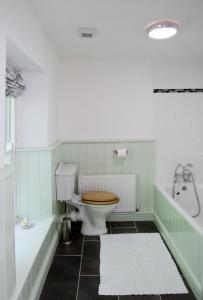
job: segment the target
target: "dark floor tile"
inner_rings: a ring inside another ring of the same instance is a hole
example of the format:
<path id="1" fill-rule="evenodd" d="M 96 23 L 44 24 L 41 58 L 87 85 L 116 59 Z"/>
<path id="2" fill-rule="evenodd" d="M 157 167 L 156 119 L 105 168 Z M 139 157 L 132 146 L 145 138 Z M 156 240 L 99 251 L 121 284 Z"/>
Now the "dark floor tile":
<path id="1" fill-rule="evenodd" d="M 191 289 L 184 276 L 182 276 L 182 278 L 186 287 L 188 290 L 189 294 L 193 295 L 193 293 Z"/>
<path id="2" fill-rule="evenodd" d="M 119 221 L 121 222 L 116 221 L 115 222 L 111 222 L 111 226 L 112 228 L 119 227 L 119 228 L 122 227 L 135 227 L 134 224 L 134 222 L 132 221 Z"/>
<path id="3" fill-rule="evenodd" d="M 106 224 L 108 231 L 108 233 L 111 233 L 111 227 L 110 222 L 107 222 Z"/>
<path id="4" fill-rule="evenodd" d="M 152 221 L 136 221 L 135 223 L 139 233 L 151 233 L 158 232 L 158 230 L 154 222 Z"/>
<path id="5" fill-rule="evenodd" d="M 116 296 L 102 296 L 98 295 L 98 290 L 100 281 L 99 276 L 81 276 L 80 278 L 79 287 L 78 296 L 77 300 L 118 300 L 118 297 Z"/>
<path id="6" fill-rule="evenodd" d="M 84 244 L 82 261 L 81 270 L 81 275 L 99 275 L 100 254 L 100 242 L 98 241 L 85 241 Z"/>
<path id="7" fill-rule="evenodd" d="M 71 229 L 71 234 L 74 235 L 76 233 L 78 233 L 82 235 L 81 232 L 81 227 L 78 226 L 77 228 L 77 226 L 75 227 L 72 226 Z"/>
<path id="8" fill-rule="evenodd" d="M 77 289 L 78 280 L 80 264 L 81 257 L 55 256 L 45 282 L 40 299 L 41 300 L 61 300 L 66 299 L 71 300 L 75 300 Z"/>
<path id="9" fill-rule="evenodd" d="M 81 228 L 82 222 L 78 221 L 74 222 L 75 221 L 71 221 L 71 227 L 74 228 Z"/>
<path id="10" fill-rule="evenodd" d="M 191 293 L 187 294 L 183 294 L 167 295 L 161 295 L 162 300 L 196 300 L 196 299 L 193 294 L 189 294 Z"/>
<path id="11" fill-rule="evenodd" d="M 188 290 L 188 294 L 181 294 L 161 295 L 162 300 L 196 300 L 196 298 L 193 293 L 185 278 L 182 275 L 182 278 L 186 287 Z"/>
<path id="12" fill-rule="evenodd" d="M 127 228 L 123 227 L 125 228 L 112 228 L 112 234 L 116 234 L 129 233 L 137 233 L 137 230 L 134 228 Z"/>
<path id="13" fill-rule="evenodd" d="M 177 268 L 180 275 L 183 276 L 183 273 L 181 269 L 180 268 L 172 255 L 171 253 L 172 259 L 174 260 L 174 264 L 175 263 Z M 169 252 L 170 252 L 170 251 L 169 250 Z"/>
<path id="14" fill-rule="evenodd" d="M 158 295 L 134 295 L 130 296 L 119 296 L 120 300 L 160 300 L 160 296 Z"/>
<path id="15" fill-rule="evenodd" d="M 74 232 L 74 228 L 71 233 L 71 237 L 72 243 L 69 245 L 67 245 L 63 244 L 62 239 L 60 242 L 56 250 L 55 255 L 81 255 L 82 253 L 83 237 L 80 233 L 76 232 Z"/>
<path id="16" fill-rule="evenodd" d="M 98 235 L 96 236 L 84 236 L 85 241 L 96 241 L 94 240 L 99 241 L 100 241 L 100 237 Z"/>

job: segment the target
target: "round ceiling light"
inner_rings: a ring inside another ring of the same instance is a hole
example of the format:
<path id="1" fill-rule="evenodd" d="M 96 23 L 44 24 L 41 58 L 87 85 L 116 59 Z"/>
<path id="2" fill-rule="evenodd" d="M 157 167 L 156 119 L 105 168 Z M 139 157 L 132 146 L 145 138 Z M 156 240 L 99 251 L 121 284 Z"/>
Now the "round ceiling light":
<path id="1" fill-rule="evenodd" d="M 177 21 L 173 20 L 158 20 L 160 21 L 156 21 L 147 25 L 145 29 L 149 37 L 155 39 L 165 39 L 169 38 L 173 36 L 177 33 L 179 28 L 179 24 Z"/>

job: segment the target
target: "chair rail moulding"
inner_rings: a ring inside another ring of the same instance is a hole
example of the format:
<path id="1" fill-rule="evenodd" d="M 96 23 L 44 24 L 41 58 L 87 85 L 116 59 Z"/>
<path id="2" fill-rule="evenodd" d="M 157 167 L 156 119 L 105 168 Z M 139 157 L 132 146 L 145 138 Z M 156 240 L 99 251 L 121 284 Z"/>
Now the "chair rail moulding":
<path id="1" fill-rule="evenodd" d="M 131 143 L 138 142 L 136 143 L 143 142 L 156 142 L 156 140 L 152 138 L 146 139 L 128 139 L 122 138 L 124 139 L 118 138 L 120 139 L 75 139 L 65 140 L 61 142 L 62 144 L 75 143 L 122 143 L 126 142 Z"/>

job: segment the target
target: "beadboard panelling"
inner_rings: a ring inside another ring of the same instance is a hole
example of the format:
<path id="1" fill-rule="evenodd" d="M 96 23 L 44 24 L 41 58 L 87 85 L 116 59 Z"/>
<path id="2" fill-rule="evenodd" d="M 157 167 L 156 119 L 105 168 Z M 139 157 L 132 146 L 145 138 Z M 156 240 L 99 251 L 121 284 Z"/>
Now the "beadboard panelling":
<path id="1" fill-rule="evenodd" d="M 34 219 L 39 218 L 37 217 L 41 215 L 41 205 L 42 207 L 41 200 L 41 191 L 40 187 L 41 183 L 41 165 L 40 167 L 41 161 L 40 156 L 40 152 L 30 152 L 28 153 L 27 154 L 27 179 L 28 187 L 27 185 L 28 205 L 28 213 L 26 216 L 30 219 Z M 18 175 L 17 173 L 17 177 L 18 179 Z"/>
<path id="2" fill-rule="evenodd" d="M 58 214 L 62 211 L 63 204 L 57 203 L 56 198 L 55 175 L 55 171 L 58 163 L 61 159 L 60 156 L 61 150 L 59 143 L 56 147 L 48 147 L 43 149 L 28 148 L 20 149 L 16 151 L 16 188 L 17 202 L 17 216 L 21 218 L 26 217 L 32 220 L 46 218 Z"/>
<path id="3" fill-rule="evenodd" d="M 44 218 L 52 216 L 52 176 L 51 151 L 38 150 L 34 151 L 25 150 L 23 151 L 16 151 L 16 196 L 17 216 L 21 218 L 26 217 L 31 220 Z"/>
<path id="4" fill-rule="evenodd" d="M 202 280 L 203 274 L 203 259 L 202 255 L 203 251 L 203 237 L 202 232 L 193 227 L 189 220 L 174 207 L 170 202 L 162 191 L 156 185 L 154 188 L 154 212 L 155 220 L 160 231 L 167 244 L 176 260 L 184 275 L 190 285 L 198 300 L 203 300 L 203 284 Z"/>
<path id="5" fill-rule="evenodd" d="M 0 180 L 0 243 L 1 247 L 0 248 L 0 267 L 1 273 L 0 278 L 1 276 L 0 285 L 0 299 L 8 300 L 10 297 L 13 291 L 15 283 L 15 263 L 14 240 L 14 203 L 13 180 L 13 174 L 9 172 L 9 174 L 4 177 Z"/>
<path id="6" fill-rule="evenodd" d="M 56 201 L 56 183 L 55 172 L 58 164 L 61 160 L 61 147 L 59 146 L 52 151 L 52 196 L 53 206 L 52 204 L 53 209 L 53 213 L 54 215 L 58 215 L 62 213 L 64 213 L 64 204 L 58 201 Z"/>
<path id="7" fill-rule="evenodd" d="M 29 210 L 28 191 L 28 160 L 27 153 L 25 152 L 16 152 L 16 212 L 17 216 L 22 217 L 28 217 L 29 213 L 28 214 Z"/>
<path id="8" fill-rule="evenodd" d="M 112 142 L 66 142 L 61 145 L 61 160 L 65 162 L 69 162 L 78 164 L 78 173 L 85 175 L 102 174 L 136 174 L 137 184 L 137 204 L 139 204 L 142 212 L 148 212 L 152 211 L 153 186 L 154 164 L 154 145 L 153 141 L 127 142 Z M 118 158 L 112 151 L 118 148 L 126 148 L 128 151 L 128 156 L 124 159 Z"/>
<path id="9" fill-rule="evenodd" d="M 40 187 L 39 185 L 40 191 L 40 203 L 41 201 L 40 212 L 41 218 L 45 218 L 51 216 L 53 212 L 52 203 L 52 153 L 49 151 L 41 151 L 40 154 L 39 162 L 40 178 Z"/>

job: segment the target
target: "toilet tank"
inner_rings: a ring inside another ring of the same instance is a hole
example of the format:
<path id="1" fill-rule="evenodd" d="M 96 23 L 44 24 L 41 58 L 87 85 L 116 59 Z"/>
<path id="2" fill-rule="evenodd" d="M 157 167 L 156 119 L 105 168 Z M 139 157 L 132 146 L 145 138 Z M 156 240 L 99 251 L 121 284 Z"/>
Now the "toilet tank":
<path id="1" fill-rule="evenodd" d="M 57 200 L 62 201 L 70 201 L 73 197 L 73 196 L 75 189 L 75 180 L 77 168 L 77 165 L 60 162 L 56 170 L 56 184 Z"/>

